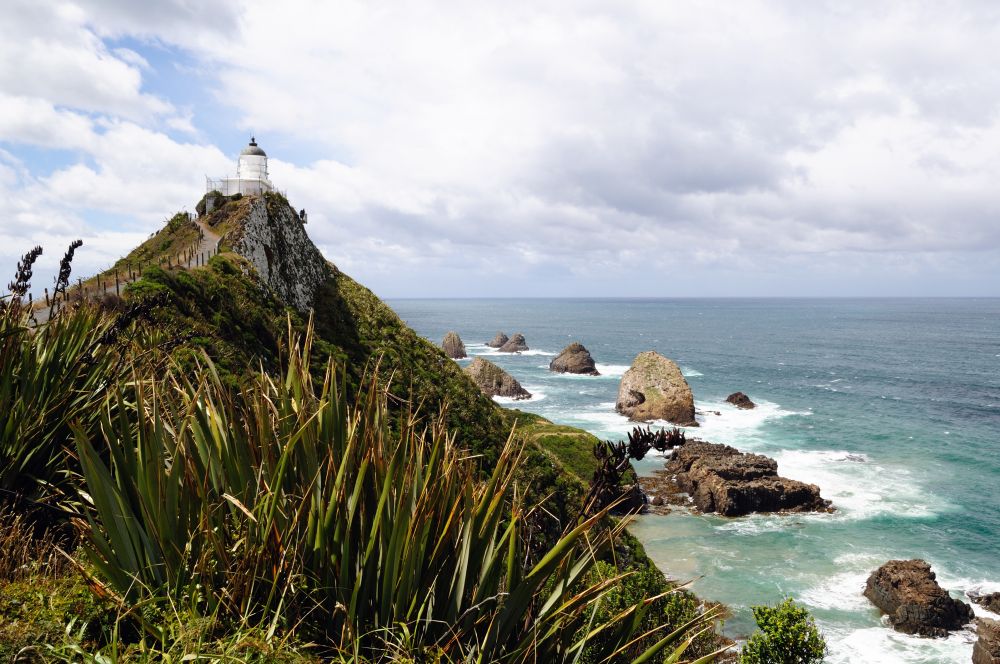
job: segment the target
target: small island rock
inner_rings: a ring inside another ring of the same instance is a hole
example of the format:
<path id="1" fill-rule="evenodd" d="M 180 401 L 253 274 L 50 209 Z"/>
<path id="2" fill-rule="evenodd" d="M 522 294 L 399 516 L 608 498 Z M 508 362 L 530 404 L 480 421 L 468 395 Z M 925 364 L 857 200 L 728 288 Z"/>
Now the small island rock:
<path id="1" fill-rule="evenodd" d="M 683 426 L 698 426 L 695 417 L 693 394 L 680 369 L 674 362 L 654 351 L 648 351 L 639 354 L 622 377 L 615 409 L 633 421 L 647 421 L 661 419 Z"/>
<path id="2" fill-rule="evenodd" d="M 689 441 L 676 450 L 666 466 L 666 473 L 680 490 L 688 494 L 697 508 L 703 512 L 714 512 L 727 517 L 740 516 L 756 512 L 778 512 L 831 511 L 830 501 L 822 499 L 818 486 L 778 476 L 776 461 L 763 455 L 743 453 L 730 446 L 699 441 Z"/>
<path id="3" fill-rule="evenodd" d="M 457 359 L 467 358 L 467 354 L 464 344 L 457 333 L 453 331 L 449 331 L 445 336 L 442 342 L 442 347 L 444 351 L 450 358 Z"/>
<path id="4" fill-rule="evenodd" d="M 573 342 L 566 347 L 561 353 L 550 362 L 549 370 L 554 372 L 580 374 L 595 376 L 600 375 L 593 359 L 588 350 L 581 343 Z"/>
<path id="5" fill-rule="evenodd" d="M 978 637 L 973 649 L 972 664 L 1000 664 L 1000 621 L 984 618 L 979 618 L 976 625 Z"/>
<path id="6" fill-rule="evenodd" d="M 487 396 L 493 397 L 498 396 L 507 397 L 519 400 L 531 398 L 531 394 L 520 385 L 518 381 L 497 365 L 481 357 L 477 357 L 464 370 Z"/>
<path id="7" fill-rule="evenodd" d="M 499 352 L 511 353 L 529 350 L 524 336 L 520 333 L 517 333 L 508 339 L 508 341 L 498 348 Z"/>
<path id="8" fill-rule="evenodd" d="M 968 591 L 967 595 L 971 601 L 994 613 L 1000 614 L 1000 592 L 985 593 L 985 594 L 972 591 Z"/>
<path id="9" fill-rule="evenodd" d="M 486 345 L 493 348 L 499 348 L 506 344 L 509 339 L 507 335 L 503 331 L 498 331 L 493 340 L 489 341 Z"/>
<path id="10" fill-rule="evenodd" d="M 756 405 L 744 392 L 735 392 L 727 397 L 726 401 L 731 404 L 741 409 L 752 409 L 756 407 Z"/>
<path id="11" fill-rule="evenodd" d="M 936 576 L 927 562 L 919 559 L 907 560 L 891 560 L 873 572 L 868 578 L 864 594 L 867 598 L 887 615 L 894 629 L 904 633 L 935 637 L 946 637 L 949 630 L 957 630 L 973 620 L 974 615 L 970 606 L 962 601 L 954 599 L 937 583 Z"/>

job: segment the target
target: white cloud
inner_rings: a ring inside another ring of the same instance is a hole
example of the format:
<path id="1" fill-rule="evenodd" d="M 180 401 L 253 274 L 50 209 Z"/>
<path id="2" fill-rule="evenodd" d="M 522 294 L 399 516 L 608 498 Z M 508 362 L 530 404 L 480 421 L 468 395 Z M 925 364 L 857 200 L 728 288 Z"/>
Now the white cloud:
<path id="1" fill-rule="evenodd" d="M 906 276 L 916 289 L 950 274 L 957 289 L 966 285 L 974 262 L 981 280 L 1000 254 L 1000 53 L 1000 12 L 991 3 L 840 3 L 751 0 L 747 2 L 509 3 L 320 3 L 310 0 L 209 4 L 84 0 L 48 6 L 51 26 L 26 18 L 3 34 L 6 50 L 30 64 L 24 72 L 1 68 L 0 142 L 78 149 L 87 158 L 38 179 L 37 186 L 65 192 L 56 205 L 72 211 L 71 203 L 150 220 L 200 190 L 201 171 L 217 175 L 232 169 L 219 149 L 177 142 L 160 132 L 163 127 L 199 137 L 199 109 L 183 109 L 142 86 L 153 60 L 134 49 L 109 49 L 101 38 L 127 36 L 183 50 L 215 86 L 198 95 L 231 108 L 237 128 L 253 128 L 272 157 L 272 178 L 310 213 L 310 232 L 330 256 L 386 292 L 404 282 L 429 292 L 505 294 L 545 278 L 564 292 L 628 292 L 638 284 L 682 283 L 703 292 L 796 292 L 828 286 L 831 275 L 858 270 L 898 288 L 886 270 Z M 308 145 L 311 164 L 282 146 Z"/>

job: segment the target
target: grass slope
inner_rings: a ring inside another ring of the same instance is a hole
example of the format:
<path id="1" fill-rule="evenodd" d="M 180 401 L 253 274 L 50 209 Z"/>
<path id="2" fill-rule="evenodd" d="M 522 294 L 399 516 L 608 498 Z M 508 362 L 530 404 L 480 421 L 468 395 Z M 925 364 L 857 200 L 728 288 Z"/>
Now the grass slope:
<path id="1" fill-rule="evenodd" d="M 484 468 L 491 468 L 512 429 L 530 443 L 518 474 L 518 491 L 537 528 L 539 550 L 577 517 L 596 465 L 592 452 L 597 439 L 585 431 L 552 423 L 536 415 L 502 408 L 485 396 L 444 352 L 412 330 L 371 291 L 332 266 L 332 277 L 322 286 L 315 304 L 314 366 L 319 370 L 332 355 L 347 374 L 349 388 L 356 385 L 368 367 L 377 366 L 384 380 L 388 378 L 393 400 L 400 409 L 414 409 L 427 419 L 442 414 L 459 443 L 478 456 Z M 125 299 L 162 298 L 154 321 L 162 336 L 175 341 L 174 357 L 183 365 L 193 366 L 204 353 L 211 357 L 224 381 L 238 388 L 259 366 L 276 370 L 285 349 L 281 346 L 289 324 L 301 331 L 308 325 L 304 315 L 286 306 L 258 283 L 247 260 L 229 251 L 213 257 L 205 267 L 164 269 L 156 266 L 157 259 L 198 235 L 182 215 L 176 215 L 162 231 L 121 260 L 148 265 L 140 279 L 125 288 Z M 52 625 L 74 618 L 90 621 L 105 619 L 95 605 L 79 602 L 80 578 L 71 572 L 43 594 L 62 597 L 51 602 L 23 585 L 0 584 L 0 588 L 16 598 L 14 603 L 0 604 L 0 623 L 18 617 L 23 610 L 34 611 L 41 631 L 26 628 L 20 618 L 14 631 L 0 632 L 0 652 L 29 640 L 50 641 Z M 623 598 L 641 591 L 634 583 L 652 584 L 658 592 L 669 586 L 635 539 L 627 535 L 616 548 L 611 567 L 636 571 L 635 580 L 622 587 Z M 215 227 L 225 229 L 238 222 L 231 217 L 248 207 L 245 201 L 230 201 L 216 214 Z M 684 614 L 695 610 L 695 599 L 684 593 Z"/>

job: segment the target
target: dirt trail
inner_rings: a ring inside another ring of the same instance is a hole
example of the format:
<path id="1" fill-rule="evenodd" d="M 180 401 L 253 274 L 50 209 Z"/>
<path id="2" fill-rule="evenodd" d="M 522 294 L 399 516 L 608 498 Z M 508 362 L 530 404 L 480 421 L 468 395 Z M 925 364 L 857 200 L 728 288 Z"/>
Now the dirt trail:
<path id="1" fill-rule="evenodd" d="M 221 237 L 200 219 L 194 218 L 194 222 L 201 231 L 201 239 L 184 260 L 174 262 L 173 266 L 192 269 L 203 265 L 209 258 L 217 253 Z M 100 278 L 96 284 L 89 284 L 85 290 L 86 298 L 91 299 L 97 299 L 109 293 L 116 293 L 115 279 L 106 280 Z M 50 307 L 45 305 L 44 301 L 35 303 L 32 318 L 35 325 L 39 325 L 48 321 L 50 314 Z M 139 278 L 138 274 L 134 275 L 122 274 L 118 281 L 118 292 L 128 284 Z M 74 286 L 70 286 L 69 293 L 73 293 Z"/>

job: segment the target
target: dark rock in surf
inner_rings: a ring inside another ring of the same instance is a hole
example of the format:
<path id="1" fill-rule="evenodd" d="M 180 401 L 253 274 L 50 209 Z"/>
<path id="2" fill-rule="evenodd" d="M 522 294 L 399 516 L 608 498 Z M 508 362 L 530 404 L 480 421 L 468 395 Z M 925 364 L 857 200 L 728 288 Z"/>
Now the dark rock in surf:
<path id="1" fill-rule="evenodd" d="M 873 572 L 868 578 L 864 594 L 867 598 L 887 615 L 894 629 L 903 633 L 934 637 L 946 637 L 949 631 L 960 629 L 974 619 L 974 613 L 969 605 L 953 598 L 937 583 L 935 574 L 927 562 L 919 559 L 906 560 L 891 560 Z"/>
<path id="2" fill-rule="evenodd" d="M 485 344 L 488 346 L 494 348 L 499 348 L 503 346 L 509 339 L 505 333 L 501 332 L 497 332 L 494 338 L 490 341 Z"/>
<path id="3" fill-rule="evenodd" d="M 467 358 L 467 354 L 464 344 L 457 333 L 453 331 L 449 331 L 445 336 L 442 342 L 442 347 L 444 351 L 450 358 L 457 359 Z"/>
<path id="4" fill-rule="evenodd" d="M 970 591 L 966 593 L 970 600 L 975 603 L 994 613 L 1000 614 L 1000 592 L 995 592 L 982 594 L 974 591 Z"/>
<path id="5" fill-rule="evenodd" d="M 723 516 L 740 516 L 755 512 L 784 512 L 831 511 L 831 502 L 823 499 L 817 486 L 778 476 L 776 461 L 763 455 L 742 453 L 733 447 L 701 441 L 690 441 L 677 449 L 666 465 L 666 474 L 670 475 L 680 490 L 689 494 L 695 506 L 702 512 L 715 512 Z"/>
<path id="6" fill-rule="evenodd" d="M 508 339 L 508 341 L 498 348 L 499 352 L 511 353 L 529 350 L 524 336 L 520 333 L 517 333 Z"/>
<path id="7" fill-rule="evenodd" d="M 578 374 L 596 376 L 600 375 L 596 368 L 596 364 L 588 350 L 581 343 L 573 342 L 566 347 L 561 353 L 550 362 L 549 370 L 554 372 Z"/>
<path id="8" fill-rule="evenodd" d="M 726 398 L 727 402 L 741 409 L 752 409 L 756 407 L 756 405 L 744 392 L 735 392 Z"/>

